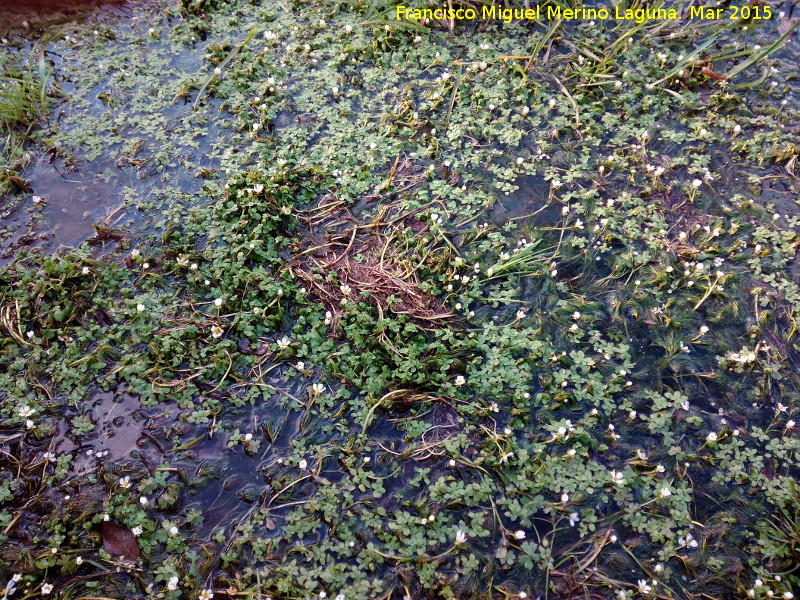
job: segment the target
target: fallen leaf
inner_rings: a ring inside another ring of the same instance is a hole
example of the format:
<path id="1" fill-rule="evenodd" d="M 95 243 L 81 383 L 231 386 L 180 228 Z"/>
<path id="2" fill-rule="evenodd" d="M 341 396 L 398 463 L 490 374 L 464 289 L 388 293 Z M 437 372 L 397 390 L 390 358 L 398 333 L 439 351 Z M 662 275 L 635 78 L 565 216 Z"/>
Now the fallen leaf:
<path id="1" fill-rule="evenodd" d="M 702 74 L 719 81 L 724 81 L 728 79 L 724 76 L 719 74 L 707 67 L 702 67 L 701 71 Z"/>
<path id="2" fill-rule="evenodd" d="M 129 561 L 135 561 L 140 555 L 140 551 L 134 535 L 131 530 L 124 527 L 108 521 L 104 521 L 101 526 L 101 532 L 105 549 L 113 556 L 116 556 Z"/>
<path id="3" fill-rule="evenodd" d="M 785 18 L 780 20 L 779 21 L 777 27 L 778 34 L 781 36 L 787 33 L 794 25 L 800 19 L 796 18 Z"/>

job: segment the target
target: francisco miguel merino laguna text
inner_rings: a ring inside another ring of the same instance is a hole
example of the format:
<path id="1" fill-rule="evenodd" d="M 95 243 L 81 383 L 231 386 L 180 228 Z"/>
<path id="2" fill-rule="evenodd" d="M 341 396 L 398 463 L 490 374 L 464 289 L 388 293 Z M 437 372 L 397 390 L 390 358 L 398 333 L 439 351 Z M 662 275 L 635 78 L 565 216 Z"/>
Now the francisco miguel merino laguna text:
<path id="1" fill-rule="evenodd" d="M 679 19 L 676 9 L 622 9 L 615 5 L 612 13 L 609 9 L 580 7 L 575 9 L 567 9 L 557 6 L 547 6 L 544 11 L 540 5 L 530 8 L 505 8 L 494 5 L 492 6 L 483 6 L 480 15 L 480 20 L 501 20 L 507 24 L 515 20 L 540 20 L 544 18 L 552 20 L 571 19 L 604 20 L 612 18 L 616 20 L 632 20 L 638 23 L 651 20 Z M 427 9 L 414 8 L 398 5 L 396 9 L 396 19 L 401 20 L 437 20 L 441 19 L 474 20 L 479 19 L 479 12 L 472 8 L 451 8 L 446 6 L 435 9 Z M 716 18 L 704 13 L 690 15 L 690 18 Z"/>

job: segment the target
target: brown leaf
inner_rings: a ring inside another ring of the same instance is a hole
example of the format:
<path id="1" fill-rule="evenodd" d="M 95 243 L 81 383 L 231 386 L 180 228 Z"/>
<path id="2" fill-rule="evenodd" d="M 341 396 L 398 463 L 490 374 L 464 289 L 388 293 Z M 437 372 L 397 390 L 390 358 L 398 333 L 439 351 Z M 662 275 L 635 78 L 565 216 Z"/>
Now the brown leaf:
<path id="1" fill-rule="evenodd" d="M 134 535 L 130 530 L 124 527 L 108 521 L 104 521 L 101 526 L 101 532 L 105 549 L 113 556 L 118 556 L 124 560 L 135 561 L 140 555 L 140 551 Z"/>
<path id="2" fill-rule="evenodd" d="M 782 36 L 787 33 L 796 22 L 800 19 L 796 18 L 784 18 L 779 21 L 777 27 L 778 34 Z"/>
<path id="3" fill-rule="evenodd" d="M 719 74 L 707 67 L 702 67 L 701 71 L 702 74 L 719 81 L 724 81 L 728 79 L 724 76 Z"/>

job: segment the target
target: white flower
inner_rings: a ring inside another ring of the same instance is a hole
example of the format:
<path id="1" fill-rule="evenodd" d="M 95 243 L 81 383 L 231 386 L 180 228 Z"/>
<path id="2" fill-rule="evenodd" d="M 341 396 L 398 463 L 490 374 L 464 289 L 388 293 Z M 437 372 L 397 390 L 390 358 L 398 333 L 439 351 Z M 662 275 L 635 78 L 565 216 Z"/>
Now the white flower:
<path id="1" fill-rule="evenodd" d="M 318 383 L 314 383 L 311 387 L 313 393 L 316 394 L 320 394 L 324 392 L 324 387 L 322 384 Z"/>
<path id="2" fill-rule="evenodd" d="M 344 283 L 341 287 L 340 285 L 340 290 L 345 296 L 351 294 L 349 293 L 353 290 L 352 289 L 349 285 L 345 284 Z"/>
<path id="3" fill-rule="evenodd" d="M 47 595 L 51 593 L 53 589 L 54 586 L 50 584 L 44 583 L 41 588 L 41 592 L 43 595 Z"/>
<path id="4" fill-rule="evenodd" d="M 25 418 L 32 416 L 35 414 L 35 410 L 30 407 L 30 406 L 27 405 L 20 409 L 18 414 L 22 417 Z"/>
<path id="5" fill-rule="evenodd" d="M 457 386 L 461 386 L 465 384 L 466 380 L 464 376 L 460 375 L 456 377 L 455 384 Z"/>
<path id="6" fill-rule="evenodd" d="M 178 527 L 174 526 L 172 526 L 169 530 L 170 535 L 172 536 L 176 536 L 179 534 L 179 530 Z"/>
<path id="7" fill-rule="evenodd" d="M 706 438 L 707 442 L 715 442 L 719 439 L 718 438 L 717 434 L 714 432 L 710 432 Z"/>
<path id="8" fill-rule="evenodd" d="M 625 481 L 624 477 L 623 477 L 622 473 L 612 470 L 610 473 L 611 481 L 615 484 L 620 485 L 624 485 Z"/>
<path id="9" fill-rule="evenodd" d="M 326 311 L 324 323 L 326 325 L 330 324 L 332 320 L 332 314 L 330 311 Z"/>
<path id="10" fill-rule="evenodd" d="M 639 580 L 638 583 L 638 589 L 640 593 L 644 594 L 648 594 L 651 590 L 651 586 L 648 585 L 646 580 Z"/>
<path id="11" fill-rule="evenodd" d="M 290 347 L 291 342 L 288 338 L 288 337 L 285 336 L 282 338 L 277 342 L 279 349 L 284 350 Z"/>
<path id="12" fill-rule="evenodd" d="M 302 459 L 298 462 L 298 466 L 301 470 L 305 470 L 308 466 L 307 460 L 306 459 Z"/>
<path id="13" fill-rule="evenodd" d="M 126 476 L 121 478 L 119 482 L 121 487 L 124 489 L 128 489 L 130 486 L 130 476 Z"/>
<path id="14" fill-rule="evenodd" d="M 698 543 L 689 532 L 685 538 L 679 538 L 678 541 L 679 546 L 686 546 L 692 548 L 696 548 L 698 545 Z"/>
<path id="15" fill-rule="evenodd" d="M 703 334 L 707 333 L 709 331 L 709 327 L 705 325 L 702 325 L 700 329 L 700 333 Z"/>
<path id="16" fill-rule="evenodd" d="M 577 512 L 571 512 L 569 515 L 569 522 L 570 526 L 574 526 L 579 520 L 579 516 Z"/>
<path id="17" fill-rule="evenodd" d="M 220 307 L 221 306 L 223 302 L 222 298 L 216 298 L 214 301 L 214 305 L 218 307 Z"/>
<path id="18" fill-rule="evenodd" d="M 184 267 L 188 265 L 188 260 L 184 255 L 180 255 L 176 260 L 176 264 L 179 266 Z"/>
<path id="19" fill-rule="evenodd" d="M 214 596 L 213 592 L 209 589 L 206 589 L 202 590 L 198 597 L 198 600 L 211 600 Z"/>
<path id="20" fill-rule="evenodd" d="M 81 565 L 83 563 L 83 559 L 81 556 L 77 556 L 76 559 L 76 563 L 77 565 Z"/>
<path id="21" fill-rule="evenodd" d="M 140 526 L 136 526 L 132 528 L 131 532 L 132 532 L 134 536 L 140 536 L 143 532 L 143 528 Z"/>
<path id="22" fill-rule="evenodd" d="M 467 537 L 465 533 L 461 530 L 457 530 L 455 540 L 456 544 L 460 544 L 466 542 Z"/>
<path id="23" fill-rule="evenodd" d="M 82 274 L 84 275 L 88 275 L 90 271 L 88 266 L 84 266 L 82 269 Z"/>
<path id="24" fill-rule="evenodd" d="M 220 337 L 224 332 L 222 328 L 216 325 L 211 328 L 212 337 L 215 339 Z"/>
<path id="25" fill-rule="evenodd" d="M 699 179 L 695 179 L 692 181 L 692 185 L 694 188 L 698 188 L 702 185 L 702 181 Z"/>
<path id="26" fill-rule="evenodd" d="M 517 530 L 514 534 L 515 539 L 520 540 L 521 540 L 525 539 L 526 535 L 524 531 L 522 530 Z"/>
<path id="27" fill-rule="evenodd" d="M 672 495 L 672 493 L 668 487 L 665 487 L 660 490 L 659 495 L 660 498 L 664 498 L 668 497 Z"/>
<path id="28" fill-rule="evenodd" d="M 654 569 L 656 573 L 660 573 L 662 572 L 664 568 L 662 564 L 661 565 L 660 563 L 655 565 Z"/>
<path id="29" fill-rule="evenodd" d="M 33 331 L 28 331 L 26 334 L 26 335 L 28 339 L 32 339 L 35 335 L 35 332 Z"/>
<path id="30" fill-rule="evenodd" d="M 173 591 L 177 589 L 178 581 L 178 577 L 176 576 L 172 576 L 168 582 L 167 587 L 168 590 Z"/>
<path id="31" fill-rule="evenodd" d="M 137 312 L 141 313 L 142 312 L 146 309 L 145 305 L 141 303 L 138 303 L 136 307 Z"/>
<path id="32" fill-rule="evenodd" d="M 131 258 L 135 258 L 139 256 L 140 256 L 140 251 L 136 248 L 132 250 L 130 254 Z"/>
<path id="33" fill-rule="evenodd" d="M 565 493 L 563 493 L 561 497 L 561 501 L 562 503 L 566 503 L 569 502 L 569 495 Z"/>
<path id="34" fill-rule="evenodd" d="M 345 600 L 345 598 L 344 594 L 338 594 L 335 598 L 334 600 Z"/>
<path id="35" fill-rule="evenodd" d="M 141 505 L 143 506 L 147 506 L 149 502 L 148 498 L 145 496 L 141 496 L 139 500 Z"/>

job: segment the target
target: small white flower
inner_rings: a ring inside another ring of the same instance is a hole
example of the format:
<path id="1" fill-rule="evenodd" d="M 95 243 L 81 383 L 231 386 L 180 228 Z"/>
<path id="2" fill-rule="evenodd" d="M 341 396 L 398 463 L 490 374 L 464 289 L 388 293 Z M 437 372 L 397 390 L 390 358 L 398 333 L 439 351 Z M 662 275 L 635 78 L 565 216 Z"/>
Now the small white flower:
<path id="1" fill-rule="evenodd" d="M 672 495 L 672 493 L 668 487 L 664 487 L 659 491 L 659 496 L 660 498 L 664 498 L 668 497 Z"/>
<path id="2" fill-rule="evenodd" d="M 650 585 L 648 585 L 646 580 L 639 580 L 638 583 L 638 589 L 640 593 L 644 594 L 648 594 L 651 590 L 652 589 Z"/>
<path id="3" fill-rule="evenodd" d="M 461 530 L 457 530 L 456 535 L 456 539 L 455 537 L 456 544 L 460 544 L 466 542 L 467 537 L 465 533 Z"/>
<path id="4" fill-rule="evenodd" d="M 221 337 L 224 332 L 222 328 L 216 325 L 211 328 L 212 337 L 215 339 Z"/>
<path id="5" fill-rule="evenodd" d="M 694 188 L 698 188 L 702 185 L 702 181 L 699 179 L 695 179 L 692 181 L 692 185 Z"/>
<path id="6" fill-rule="evenodd" d="M 308 467 L 308 463 L 306 459 L 301 459 L 298 463 L 298 467 L 302 470 L 304 470 Z"/>
<path id="7" fill-rule="evenodd" d="M 209 589 L 203 589 L 199 595 L 197 600 L 211 600 L 214 596 L 213 592 Z"/>
<path id="8" fill-rule="evenodd" d="M 517 530 L 514 534 L 515 539 L 520 540 L 524 540 L 526 536 L 526 535 L 525 531 L 521 530 Z"/>
<path id="9" fill-rule="evenodd" d="M 707 436 L 706 440 L 709 442 L 715 442 L 719 439 L 718 438 L 717 434 L 714 432 L 710 432 Z"/>
<path id="10" fill-rule="evenodd" d="M 625 481 L 624 477 L 623 477 L 622 473 L 612 470 L 609 474 L 613 483 L 617 485 L 624 485 Z"/>
<path id="11" fill-rule="evenodd" d="M 214 305 L 217 307 L 219 307 L 221 306 L 223 302 L 222 298 L 216 298 L 214 301 Z"/>
<path id="12" fill-rule="evenodd" d="M 82 274 L 84 275 L 88 275 L 90 271 L 88 266 L 84 266 L 82 269 Z"/>
<path id="13" fill-rule="evenodd" d="M 284 337 L 277 341 L 278 346 L 280 350 L 284 350 L 290 347 L 291 343 L 291 342 L 288 337 L 284 336 Z"/>
<path id="14" fill-rule="evenodd" d="M 316 383 L 311 386 L 311 388 L 313 393 L 316 394 L 320 394 L 324 392 L 324 387 L 321 383 Z"/>
<path id="15" fill-rule="evenodd" d="M 147 506 L 149 502 L 148 498 L 145 496 L 141 496 L 139 500 L 140 504 L 143 506 Z"/>
<path id="16" fill-rule="evenodd" d="M 76 559 L 76 563 L 77 565 L 81 565 L 83 563 L 83 559 L 81 556 L 77 556 Z"/>
<path id="17" fill-rule="evenodd" d="M 168 590 L 173 591 L 177 589 L 178 583 L 178 577 L 176 576 L 172 576 L 168 582 L 167 587 Z"/>
<path id="18" fill-rule="evenodd" d="M 143 528 L 140 526 L 136 526 L 132 528 L 131 532 L 132 532 L 134 536 L 138 537 L 139 536 L 143 533 Z"/>
<path id="19" fill-rule="evenodd" d="M 169 534 L 172 536 L 176 536 L 179 534 L 179 530 L 178 527 L 174 526 L 172 526 L 169 530 Z"/>
<path id="20" fill-rule="evenodd" d="M 141 303 L 138 303 L 136 307 L 137 312 L 141 313 L 142 312 L 146 309 L 145 305 Z"/>
<path id="21" fill-rule="evenodd" d="M 341 287 L 340 285 L 340 291 L 346 296 L 350 294 L 352 290 L 352 289 L 349 285 L 345 284 L 344 283 Z"/>
<path id="22" fill-rule="evenodd" d="M 465 384 L 466 380 L 464 376 L 460 375 L 456 377 L 455 384 L 457 386 L 461 386 Z"/>
<path id="23" fill-rule="evenodd" d="M 130 476 L 126 476 L 121 478 L 119 482 L 120 486 L 124 489 L 128 489 L 130 486 Z"/>
<path id="24" fill-rule="evenodd" d="M 41 592 L 43 595 L 47 595 L 51 593 L 53 589 L 54 586 L 46 583 L 41 586 Z"/>
<path id="25" fill-rule="evenodd" d="M 570 526 L 575 526 L 576 523 L 579 522 L 579 516 L 577 512 L 571 512 L 569 515 L 569 522 Z"/>
<path id="26" fill-rule="evenodd" d="M 18 413 L 21 417 L 26 418 L 34 415 L 36 411 L 29 406 L 27 405 L 20 409 Z"/>

